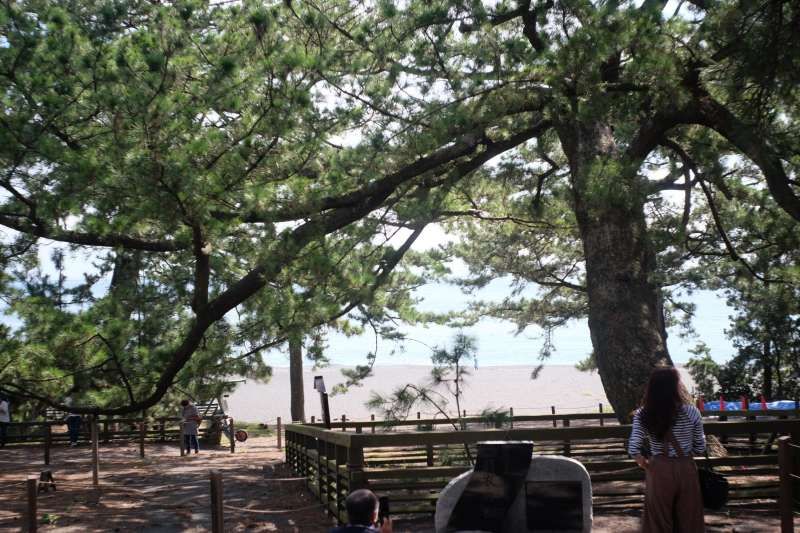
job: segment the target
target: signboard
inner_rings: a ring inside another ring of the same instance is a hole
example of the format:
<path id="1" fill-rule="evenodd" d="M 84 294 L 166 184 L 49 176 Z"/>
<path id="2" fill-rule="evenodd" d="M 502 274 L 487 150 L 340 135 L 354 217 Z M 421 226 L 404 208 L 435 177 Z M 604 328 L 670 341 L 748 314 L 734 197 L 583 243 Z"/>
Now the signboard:
<path id="1" fill-rule="evenodd" d="M 533 446 L 532 442 L 514 442 L 492 441 L 478 443 L 477 458 L 473 472 L 450 517 L 448 527 L 449 531 L 468 530 L 477 530 L 493 532 L 501 532 L 506 521 L 509 509 L 519 493 L 530 466 Z"/>
<path id="2" fill-rule="evenodd" d="M 544 531 L 581 531 L 583 527 L 583 512 L 582 483 L 578 481 L 527 481 L 525 485 L 526 497 L 526 518 L 527 528 L 529 532 Z"/>

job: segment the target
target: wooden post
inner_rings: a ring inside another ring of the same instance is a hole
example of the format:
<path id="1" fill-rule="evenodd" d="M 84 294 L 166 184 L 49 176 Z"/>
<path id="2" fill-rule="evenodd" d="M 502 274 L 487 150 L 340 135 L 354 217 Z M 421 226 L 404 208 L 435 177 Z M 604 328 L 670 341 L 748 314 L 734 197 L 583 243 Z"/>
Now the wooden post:
<path id="1" fill-rule="evenodd" d="M 234 419 L 230 418 L 229 424 L 230 438 L 230 453 L 235 453 L 235 428 Z"/>
<path id="2" fill-rule="evenodd" d="M 750 452 L 753 453 L 756 448 L 757 439 L 757 435 L 755 433 L 751 433 L 750 435 L 749 433 L 749 438 Z M 756 421 L 756 417 L 754 416 L 748 416 L 747 419 L 749 421 Z"/>
<path id="3" fill-rule="evenodd" d="M 165 421 L 163 417 L 159 420 L 159 437 L 161 442 L 165 442 L 166 440 L 165 427 Z"/>
<path id="4" fill-rule="evenodd" d="M 327 461 L 325 457 L 326 442 L 322 439 L 316 439 L 317 455 L 317 460 L 315 468 L 316 474 L 316 484 L 318 491 L 319 500 L 324 503 L 325 501 L 325 489 L 324 485 L 327 478 L 325 473 L 323 472 L 323 468 L 327 468 Z M 323 460 L 325 464 L 323 467 Z"/>
<path id="5" fill-rule="evenodd" d="M 315 422 L 315 417 L 313 414 L 311 417 L 311 424 L 314 424 Z"/>
<path id="6" fill-rule="evenodd" d="M 355 428 L 355 430 L 357 434 L 361 434 L 363 432 L 363 428 L 362 424 L 357 424 Z"/>
<path id="7" fill-rule="evenodd" d="M 600 424 L 600 426 L 604 426 L 603 405 L 602 401 L 601 403 L 599 403 Z"/>
<path id="8" fill-rule="evenodd" d="M 50 465 L 50 461 L 52 438 L 52 425 L 48 423 L 45 426 L 45 432 L 44 455 L 44 465 Z"/>
<path id="9" fill-rule="evenodd" d="M 328 393 L 320 393 L 323 421 L 325 425 L 326 429 L 331 429 L 331 423 L 329 403 Z"/>
<path id="10" fill-rule="evenodd" d="M 139 440 L 139 445 L 140 451 L 139 449 L 140 458 L 145 458 L 145 442 L 147 423 L 146 414 L 143 410 L 142 415 L 142 419 L 140 423 Z"/>
<path id="11" fill-rule="evenodd" d="M 346 431 L 346 415 L 343 414 L 341 417 L 342 430 L 343 432 Z"/>
<path id="12" fill-rule="evenodd" d="M 789 436 L 783 436 L 778 439 L 779 451 L 780 484 L 779 495 L 779 502 L 781 526 L 781 533 L 791 533 L 794 531 L 793 524 L 793 505 L 792 482 L 793 466 L 791 442 Z"/>
<path id="13" fill-rule="evenodd" d="M 103 442 L 108 444 L 109 440 L 109 422 L 107 418 L 103 420 Z"/>
<path id="14" fill-rule="evenodd" d="M 335 445 L 335 450 L 334 454 L 336 467 L 335 466 L 334 479 L 335 479 L 334 490 L 336 505 L 336 518 L 342 523 L 346 523 L 347 517 L 345 506 L 345 497 L 342 493 L 345 489 L 344 484 L 345 476 L 349 477 L 349 470 L 346 466 L 348 462 L 350 454 L 350 448 L 339 445 Z M 341 466 L 345 466 L 345 474 L 343 477 Z"/>
<path id="15" fill-rule="evenodd" d="M 27 503 L 26 522 L 26 531 L 35 533 L 37 530 L 37 498 L 38 476 L 34 475 L 28 475 L 26 482 Z"/>
<path id="16" fill-rule="evenodd" d="M 374 433 L 375 433 L 375 425 L 374 423 L 375 419 L 375 415 L 373 414 L 372 413 L 370 419 L 373 424 L 371 424 L 371 432 Z"/>
<path id="17" fill-rule="evenodd" d="M 556 416 L 555 417 L 556 411 L 555 406 L 551 406 L 551 412 L 553 416 L 552 422 L 553 426 L 553 427 L 557 427 L 557 423 Z"/>
<path id="18" fill-rule="evenodd" d="M 292 432 L 286 431 L 285 434 L 285 463 L 290 466 L 296 474 L 296 470 L 294 464 L 294 457 L 295 453 L 294 442 L 294 436 Z"/>
<path id="19" fill-rule="evenodd" d="M 224 529 L 223 498 L 223 486 L 221 472 L 213 470 L 210 473 L 210 484 L 212 533 L 223 533 Z"/>
<path id="20" fill-rule="evenodd" d="M 427 466 L 433 466 L 434 462 L 433 445 L 429 443 L 430 444 L 426 444 L 426 458 Z"/>
<path id="21" fill-rule="evenodd" d="M 277 435 L 277 447 L 279 450 L 282 449 L 282 434 L 281 436 L 282 428 L 281 417 L 277 417 L 276 431 Z"/>
<path id="22" fill-rule="evenodd" d="M 512 428 L 513 430 L 514 424 L 514 412 L 513 407 L 509 407 L 509 412 L 510 428 Z"/>
<path id="23" fill-rule="evenodd" d="M 466 418 L 467 416 L 467 412 L 465 408 L 463 411 L 463 417 Z"/>
<path id="24" fill-rule="evenodd" d="M 97 418 L 96 416 L 92 416 L 90 421 L 91 427 L 92 462 L 92 482 L 93 486 L 99 486 L 99 442 Z"/>
<path id="25" fill-rule="evenodd" d="M 571 441 L 569 440 L 565 440 L 564 443 L 564 455 L 568 457 L 571 455 Z M 570 420 L 565 418 L 563 421 L 563 427 L 568 428 L 566 427 L 570 427 Z"/>
<path id="26" fill-rule="evenodd" d="M 364 453 L 362 443 L 355 441 L 347 449 L 347 458 L 348 484 L 348 493 L 360 489 L 365 488 L 367 484 L 364 472 Z"/>
<path id="27" fill-rule="evenodd" d="M 186 456 L 185 443 L 184 423 L 182 419 L 179 423 L 179 439 L 180 455 L 183 457 L 185 454 Z"/>

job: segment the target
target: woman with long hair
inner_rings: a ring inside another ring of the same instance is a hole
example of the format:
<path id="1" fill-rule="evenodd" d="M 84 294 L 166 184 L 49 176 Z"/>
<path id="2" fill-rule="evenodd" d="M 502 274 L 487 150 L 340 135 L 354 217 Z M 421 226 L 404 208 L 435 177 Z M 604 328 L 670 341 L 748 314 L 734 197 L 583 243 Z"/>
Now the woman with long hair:
<path id="1" fill-rule="evenodd" d="M 656 368 L 651 374 L 646 387 L 641 407 L 635 411 L 628 452 L 646 473 L 643 531 L 649 533 L 671 532 L 694 533 L 704 531 L 703 504 L 693 455 L 702 454 L 706 446 L 701 414 L 693 405 L 676 369 L 672 367 Z M 642 446 L 645 441 L 649 441 L 650 457 L 642 455 Z"/>

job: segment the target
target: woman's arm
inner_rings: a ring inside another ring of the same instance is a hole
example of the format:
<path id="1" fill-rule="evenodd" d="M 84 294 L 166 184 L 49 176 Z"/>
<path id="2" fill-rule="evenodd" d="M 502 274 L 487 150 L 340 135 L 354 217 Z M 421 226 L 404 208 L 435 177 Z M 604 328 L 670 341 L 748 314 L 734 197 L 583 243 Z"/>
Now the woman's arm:
<path id="1" fill-rule="evenodd" d="M 637 411 L 634 416 L 632 426 L 631 434 L 628 445 L 628 452 L 630 456 L 634 458 L 639 466 L 645 469 L 649 461 L 641 454 L 642 445 L 646 436 L 643 426 L 641 424 L 639 411 Z"/>
<path id="2" fill-rule="evenodd" d="M 706 443 L 701 414 L 696 408 L 692 406 L 693 421 L 692 440 L 692 453 L 695 455 L 699 455 L 705 453 L 706 449 Z"/>

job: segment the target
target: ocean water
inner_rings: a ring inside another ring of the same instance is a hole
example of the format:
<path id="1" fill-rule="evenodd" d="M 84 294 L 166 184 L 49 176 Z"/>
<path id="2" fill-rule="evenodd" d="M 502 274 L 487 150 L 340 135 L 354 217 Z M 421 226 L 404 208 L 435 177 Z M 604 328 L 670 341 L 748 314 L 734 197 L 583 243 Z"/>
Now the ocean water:
<path id="1" fill-rule="evenodd" d="M 470 414 L 478 414 L 486 408 L 503 409 L 513 408 L 516 415 L 548 414 L 553 405 L 557 413 L 572 412 L 598 412 L 600 403 L 604 403 L 604 411 L 611 411 L 598 373 L 576 371 L 573 365 L 546 365 L 535 380 L 530 378 L 533 366 L 517 365 L 512 366 L 486 366 L 473 369 L 465 381 L 460 406 Z M 375 367 L 373 375 L 365 380 L 361 386 L 351 388 L 347 393 L 330 396 L 329 401 L 332 419 L 341 419 L 342 414 L 349 419 L 367 420 L 372 413 L 381 419 L 380 413 L 373 413 L 365 405 L 374 392 L 384 395 L 407 384 L 424 384 L 430 381 L 430 365 L 384 365 Z M 288 367 L 276 368 L 273 378 L 267 384 L 249 380 L 239 386 L 227 399 L 227 412 L 237 420 L 273 423 L 279 415 L 285 423 L 289 418 L 290 396 Z M 335 365 L 320 370 L 304 369 L 304 400 L 307 420 L 313 415 L 319 420 L 321 411 L 320 396 L 313 389 L 314 375 L 322 375 L 328 390 L 342 381 L 341 366 Z M 451 415 L 457 410 L 452 396 L 440 385 L 437 401 L 448 400 L 440 406 Z M 419 404 L 408 414 L 415 419 L 417 411 L 424 417 L 441 418 L 433 405 Z M 684 368 L 679 367 L 687 388 L 692 391 L 693 383 Z"/>

